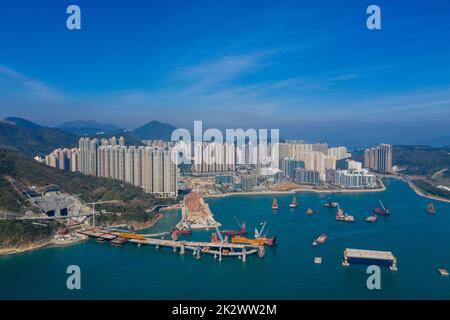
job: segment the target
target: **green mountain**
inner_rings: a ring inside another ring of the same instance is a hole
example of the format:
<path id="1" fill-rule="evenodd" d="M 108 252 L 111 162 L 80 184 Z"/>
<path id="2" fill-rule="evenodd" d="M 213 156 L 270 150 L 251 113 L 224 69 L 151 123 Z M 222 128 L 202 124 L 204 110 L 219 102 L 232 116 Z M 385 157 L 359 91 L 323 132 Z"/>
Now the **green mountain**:
<path id="1" fill-rule="evenodd" d="M 52 152 L 54 149 L 62 147 L 75 147 L 78 143 L 78 137 L 74 135 L 58 129 L 42 126 L 22 118 L 15 118 L 9 117 L 0 122 L 0 147 L 15 149 L 29 155 L 35 156 L 36 155 L 43 156 Z"/>
<path id="2" fill-rule="evenodd" d="M 130 132 L 131 135 L 140 140 L 161 140 L 170 141 L 172 133 L 176 128 L 171 125 L 163 123 L 156 121 L 152 121 Z"/>
<path id="3" fill-rule="evenodd" d="M 119 200 L 120 204 L 108 206 L 108 210 L 112 211 L 128 213 L 143 213 L 157 204 L 171 203 L 174 200 L 166 199 L 157 199 L 152 195 L 144 193 L 142 189 L 120 181 L 107 178 L 102 178 L 89 176 L 78 173 L 71 173 L 49 167 L 36 161 L 30 157 L 14 150 L 8 149 L 0 148 L 0 209 L 13 212 L 17 212 L 23 209 L 18 202 L 18 196 L 16 192 L 10 185 L 4 177 L 9 176 L 27 185 L 39 186 L 42 187 L 53 184 L 58 186 L 63 191 L 70 194 L 79 194 L 81 199 L 88 202 L 111 200 Z"/>

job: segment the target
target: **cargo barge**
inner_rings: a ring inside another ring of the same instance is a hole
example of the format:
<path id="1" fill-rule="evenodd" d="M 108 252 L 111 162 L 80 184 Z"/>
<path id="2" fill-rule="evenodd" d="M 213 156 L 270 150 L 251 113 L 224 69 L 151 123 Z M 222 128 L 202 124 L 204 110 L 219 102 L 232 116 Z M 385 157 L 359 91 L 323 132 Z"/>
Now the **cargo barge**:
<path id="1" fill-rule="evenodd" d="M 389 267 L 391 271 L 397 271 L 397 260 L 395 256 L 389 251 L 376 251 L 372 250 L 350 249 L 348 248 L 344 250 L 342 265 L 344 266 L 348 266 L 351 264 L 376 265 Z"/>

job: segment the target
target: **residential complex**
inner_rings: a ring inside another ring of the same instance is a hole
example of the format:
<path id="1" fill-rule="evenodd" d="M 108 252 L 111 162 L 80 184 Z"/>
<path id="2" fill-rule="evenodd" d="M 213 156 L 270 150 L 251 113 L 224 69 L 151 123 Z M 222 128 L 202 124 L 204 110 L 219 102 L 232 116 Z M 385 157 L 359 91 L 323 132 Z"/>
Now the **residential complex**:
<path id="1" fill-rule="evenodd" d="M 81 138 L 79 142 L 79 148 L 67 149 L 57 149 L 45 158 L 46 164 L 53 167 L 68 171 L 77 171 L 84 174 L 115 179 L 123 181 L 144 189 L 148 193 L 154 194 L 160 197 L 172 197 L 177 196 L 177 184 L 178 170 L 177 165 L 173 162 L 171 149 L 157 146 L 150 147 L 138 146 L 126 146 L 122 137 L 118 139 L 114 138 L 101 140 L 95 139 Z"/>

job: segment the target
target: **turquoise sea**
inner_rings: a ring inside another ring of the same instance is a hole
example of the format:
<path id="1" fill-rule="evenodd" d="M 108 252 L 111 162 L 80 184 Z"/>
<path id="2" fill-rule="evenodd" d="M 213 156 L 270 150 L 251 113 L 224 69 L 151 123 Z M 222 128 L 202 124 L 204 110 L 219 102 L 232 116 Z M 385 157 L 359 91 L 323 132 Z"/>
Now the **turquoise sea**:
<path id="1" fill-rule="evenodd" d="M 450 270 L 450 204 L 434 201 L 437 212 L 435 216 L 428 215 L 425 210 L 428 199 L 418 196 L 403 182 L 395 180 L 386 180 L 386 192 L 329 195 L 312 193 L 297 193 L 299 207 L 295 210 L 289 209 L 290 195 L 278 196 L 280 210 L 274 213 L 271 209 L 272 195 L 236 196 L 207 200 L 217 220 L 227 229 L 238 229 L 234 216 L 245 221 L 252 237 L 254 228 L 264 221 L 268 221 L 269 235 L 278 235 L 279 246 L 267 248 L 265 257 L 250 256 L 245 264 L 237 258 L 226 258 L 221 262 L 206 254 L 197 260 L 189 253 L 185 255 L 174 254 L 170 249 L 156 249 L 152 247 L 138 247 L 132 244 L 116 247 L 91 240 L 79 245 L 60 248 L 49 248 L 21 254 L 0 257 L 0 299 L 247 299 L 450 299 L 450 277 L 440 277 L 437 271 L 441 266 Z M 342 267 L 341 261 L 344 248 L 354 248 L 392 251 L 398 259 L 398 272 L 393 272 L 386 268 L 382 269 L 381 290 L 368 290 L 366 285 L 367 275 L 365 266 Z M 321 208 L 321 202 L 330 197 L 341 204 L 344 211 L 355 216 L 356 223 L 337 223 L 334 218 L 336 209 Z M 70 290 L 66 289 L 66 266 L 75 264 L 81 267 L 81 290 Z M 363 220 L 371 214 L 374 207 L 379 206 L 378 200 L 389 206 L 391 213 L 390 217 L 380 217 L 376 223 L 368 223 Z M 167 230 L 175 225 L 179 217 L 179 211 L 167 212 L 165 216 L 150 232 Z M 328 243 L 318 247 L 312 247 L 311 242 L 323 232 L 329 235 Z M 196 240 L 209 238 L 210 232 L 196 232 L 189 238 Z M 304 213 L 309 206 L 320 212 L 309 217 Z M 313 262 L 315 256 L 323 257 L 322 265 L 318 265 Z"/>

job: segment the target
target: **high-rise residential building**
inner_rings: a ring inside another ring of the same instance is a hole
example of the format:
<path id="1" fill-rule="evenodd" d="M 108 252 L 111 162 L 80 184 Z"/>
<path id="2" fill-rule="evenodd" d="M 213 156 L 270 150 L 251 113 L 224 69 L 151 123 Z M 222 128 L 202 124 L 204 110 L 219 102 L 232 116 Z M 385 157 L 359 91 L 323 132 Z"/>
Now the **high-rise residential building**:
<path id="1" fill-rule="evenodd" d="M 368 173 L 368 171 L 364 169 L 356 171 L 341 170 L 337 170 L 334 175 L 334 184 L 342 187 L 351 188 L 357 188 L 376 187 L 376 179 L 374 175 Z"/>
<path id="2" fill-rule="evenodd" d="M 295 180 L 297 183 L 304 184 L 316 184 L 316 185 L 320 183 L 320 174 L 318 171 L 301 169 L 297 169 L 295 175 Z"/>
<path id="3" fill-rule="evenodd" d="M 358 171 L 362 170 L 362 163 L 358 161 L 352 160 L 347 159 L 346 161 L 345 159 L 346 168 L 347 170 L 352 171 Z"/>
<path id="4" fill-rule="evenodd" d="M 97 139 L 82 138 L 79 140 L 80 158 L 80 172 L 87 175 L 92 175 L 97 176 L 97 150 L 99 143 Z"/>
<path id="5" fill-rule="evenodd" d="M 254 174 L 245 174 L 241 176 L 241 185 L 243 190 L 245 191 L 249 191 L 253 190 L 254 187 L 257 186 L 257 176 Z"/>
<path id="6" fill-rule="evenodd" d="M 78 148 L 74 148 L 70 150 L 70 170 L 71 172 L 75 172 L 79 171 L 80 166 L 79 162 L 79 150 Z"/>
<path id="7" fill-rule="evenodd" d="M 379 146 L 368 149 L 365 150 L 364 155 L 364 167 L 372 169 L 381 172 L 392 172 L 392 146 L 388 144 L 380 144 Z"/>
<path id="8" fill-rule="evenodd" d="M 174 156 L 172 149 L 151 148 L 146 148 L 143 150 L 144 160 L 144 171 L 145 177 L 144 179 L 146 192 L 154 194 L 163 197 L 175 197 L 178 193 L 177 183 L 178 171 Z"/>
<path id="9" fill-rule="evenodd" d="M 234 171 L 236 162 L 236 148 L 234 143 L 209 142 L 205 143 L 199 142 L 194 142 L 193 145 L 194 158 L 193 167 L 193 171 L 197 173 L 216 172 Z"/>
<path id="10" fill-rule="evenodd" d="M 290 158 L 286 158 L 282 160 L 281 169 L 285 178 L 288 178 L 294 180 L 295 177 L 295 173 L 296 169 L 300 168 L 304 169 L 305 165 L 304 161 L 292 159 Z"/>
<path id="11" fill-rule="evenodd" d="M 340 147 L 335 147 L 328 149 L 328 154 L 329 156 L 333 156 L 337 161 L 351 157 L 351 153 L 348 152 L 346 147 L 342 146 Z"/>

